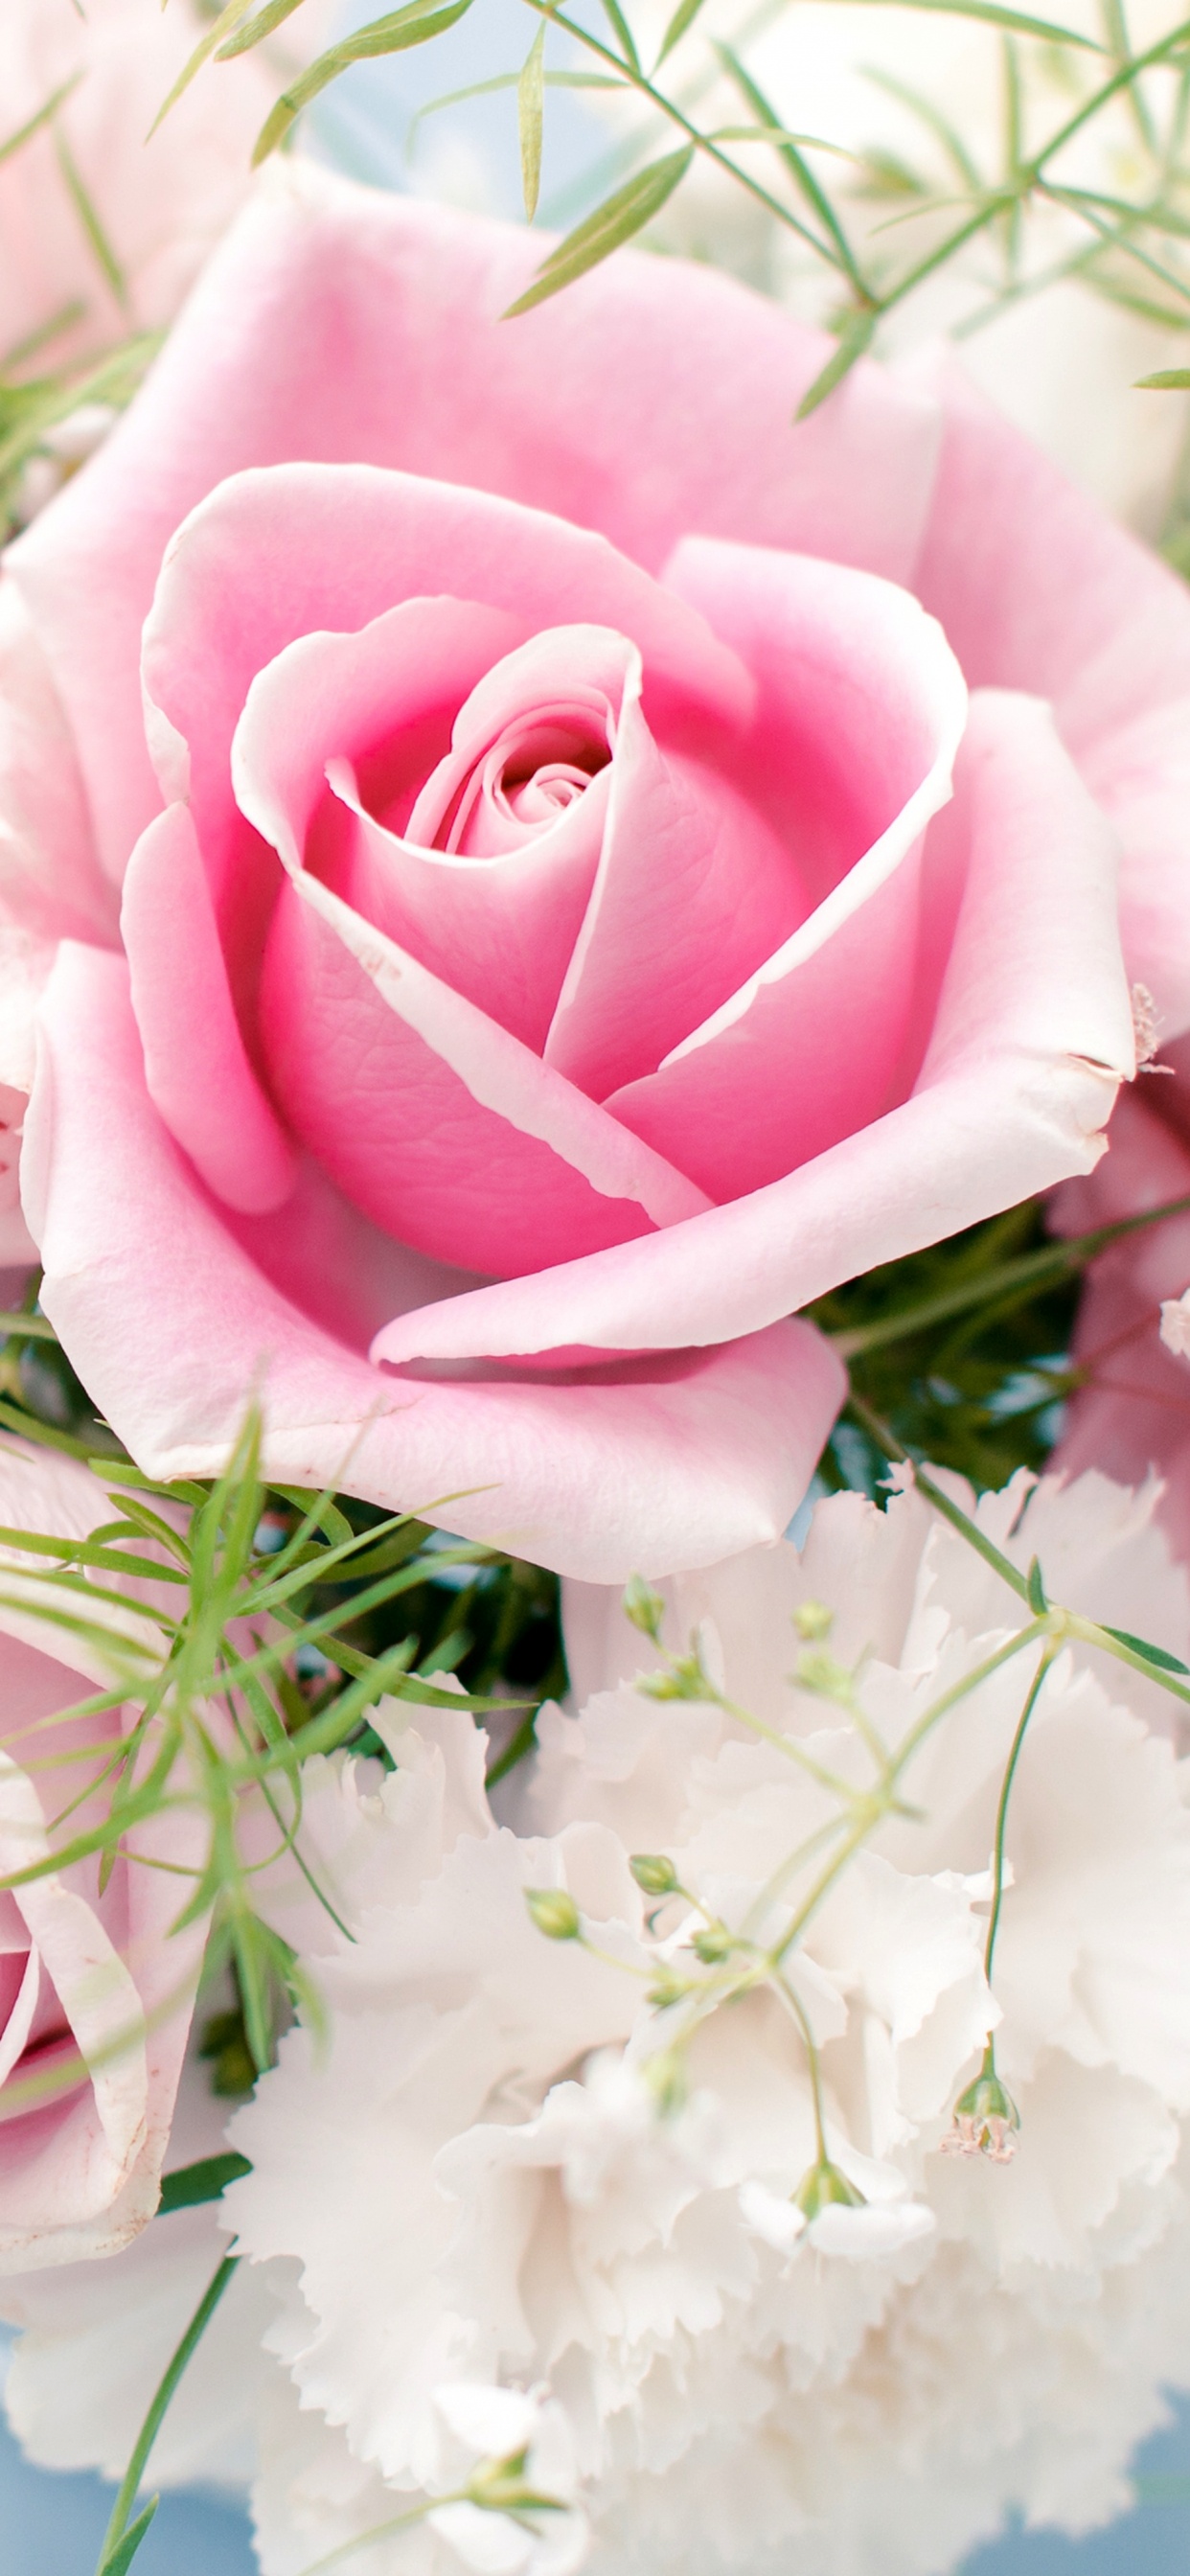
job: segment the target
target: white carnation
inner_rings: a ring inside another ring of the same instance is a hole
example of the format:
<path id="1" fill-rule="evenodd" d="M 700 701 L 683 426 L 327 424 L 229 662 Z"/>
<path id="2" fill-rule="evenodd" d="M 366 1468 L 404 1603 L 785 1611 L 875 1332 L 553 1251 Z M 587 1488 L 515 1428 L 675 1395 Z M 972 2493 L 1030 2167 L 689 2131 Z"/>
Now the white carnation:
<path id="1" fill-rule="evenodd" d="M 566 1630 L 580 1713 L 544 1712 L 536 1764 L 504 1785 L 498 1822 L 477 1776 L 481 1743 L 464 1711 L 384 1711 L 398 1769 L 336 1761 L 309 1766 L 303 1844 L 346 1915 L 350 1941 L 288 1883 L 275 1899 L 328 2010 L 327 2036 L 298 2026 L 229 2135 L 254 2166 L 223 2204 L 244 2255 L 239 2387 L 259 2440 L 254 2512 L 264 2576 L 297 2576 L 336 2549 L 360 2576 L 565 2576 L 586 2550 L 600 2576 L 778 2576 L 796 2558 L 808 2576 L 921 2576 L 950 2567 L 1011 2508 L 1076 2530 L 1121 2508 L 1128 2451 L 1161 2416 L 1161 2384 L 1190 2381 L 1190 2222 L 1182 2126 L 1190 2109 L 1190 1812 L 1164 1694 L 1108 1657 L 1065 1648 L 1049 1671 L 1019 1761 L 1008 1820 L 1006 1889 L 990 1992 L 982 1974 L 997 1800 L 1036 1654 L 1007 1660 L 926 1736 L 890 1813 L 811 1910 L 779 1973 L 773 1963 L 829 1853 L 836 1780 L 857 1787 L 873 1769 L 863 1731 L 896 1745 L 941 1695 L 998 1650 L 1025 1615 L 998 1575 L 911 1490 L 880 1512 L 851 1494 L 820 1505 L 803 1555 L 786 1544 L 665 1585 L 665 1646 L 680 1656 L 698 1627 L 705 1667 L 768 1734 L 709 1699 L 649 1697 L 632 1676 L 657 1658 L 610 1596 L 570 1587 Z M 1037 1553 L 1050 1596 L 1185 1652 L 1190 1600 L 1142 1497 L 1090 1476 L 1068 1490 L 1023 1479 L 980 1505 L 979 1522 L 1023 1571 Z M 1011 2163 L 939 2153 L 989 2035 L 1021 2123 Z M 72 2410 L 73 2355 L 56 2311 L 56 2382 L 44 2326 L 14 2365 L 13 2405 L 32 2449 Z M 819 1602 L 834 1611 L 829 1656 L 860 1668 L 858 1723 L 805 1662 L 791 1614 Z M 821 2069 L 822 2157 L 809 2040 Z M 167 2219 L 134 2252 L 170 2243 Z M 246 2289 L 271 2312 L 261 2337 Z"/>

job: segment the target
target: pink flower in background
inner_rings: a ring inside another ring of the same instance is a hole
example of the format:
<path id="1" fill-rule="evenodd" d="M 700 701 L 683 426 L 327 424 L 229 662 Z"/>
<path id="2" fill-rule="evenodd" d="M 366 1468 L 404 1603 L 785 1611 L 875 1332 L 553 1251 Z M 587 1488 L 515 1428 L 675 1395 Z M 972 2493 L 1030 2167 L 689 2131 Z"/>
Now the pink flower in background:
<path id="1" fill-rule="evenodd" d="M 163 18 L 159 0 L 87 0 L 85 15 L 72 0 L 6 0 L 0 16 L 0 141 L 16 134 L 67 84 L 73 84 L 51 125 L 44 125 L 0 163 L 0 357 L 36 341 L 35 373 L 101 350 L 136 330 L 167 325 L 245 192 L 251 143 L 275 92 L 258 61 L 250 57 L 232 75 L 196 83 L 152 142 L 145 140 L 156 113 L 204 28 L 189 0 L 174 0 Z M 96 240 L 87 213 L 99 219 Z"/>
<path id="2" fill-rule="evenodd" d="M 1190 1557 L 1190 1273 L 1190 1216 L 1190 1210 L 1120 1238 L 1092 1264 L 1080 1303 L 1070 1356 L 1086 1377 L 1073 1396 L 1055 1462 L 1076 1474 L 1093 1462 L 1112 1476 L 1137 1481 L 1154 1466 L 1166 1482 L 1160 1511 L 1181 1556 Z M 1190 1197 L 1190 1046 L 1184 1041 L 1160 1048 L 1159 1064 L 1173 1071 L 1147 1081 L 1121 1103 L 1112 1130 L 1112 1152 L 1092 1178 L 1070 1184 L 1059 1191 L 1054 1210 L 1059 1233 L 1076 1234 Z"/>
<path id="3" fill-rule="evenodd" d="M 1130 961 L 1190 1020 L 1190 956 L 1173 942 L 1190 646 L 1185 594 L 957 384 L 913 389 L 866 365 L 805 425 L 790 416 L 824 355 L 818 337 L 709 272 L 627 255 L 523 321 L 498 321 L 534 256 L 526 236 L 291 170 L 263 191 L 227 242 L 127 420 L 8 557 L 8 763 L 0 765 L 13 945 L 2 1079 L 31 1080 L 32 999 L 53 957 L 21 1184 L 51 1313 L 91 1393 L 143 1463 L 162 1475 L 213 1470 L 263 1374 L 271 1474 L 340 1482 L 595 1579 L 704 1562 L 780 1530 L 799 1497 L 842 1388 L 834 1354 L 789 1312 L 839 1282 L 1092 1165 L 1133 1043 L 1116 937 L 1114 828 L 1123 843 Z"/>
<path id="4" fill-rule="evenodd" d="M 165 1940 L 187 1894 L 186 1871 L 202 1864 L 202 1817 L 175 1808 L 129 1836 L 144 1864 L 121 1852 L 101 1893 L 97 1854 L 0 1892 L 0 2272 L 22 2271 L 110 2252 L 132 2239 L 153 2212 L 183 2057 L 206 1924 Z M 121 1709 L 61 1721 L 61 1713 L 128 1674 L 130 1693 L 166 1646 L 152 1619 L 105 1600 L 102 1579 L 87 1610 L 87 1635 L 46 1615 L 78 1604 L 30 1573 L 30 1559 L 5 1549 L 0 1614 L 0 1874 L 7 1878 L 50 1856 L 49 1824 L 76 1800 L 70 1831 L 83 1836 L 95 1822 L 101 1773 L 124 1729 Z M 0 1522 L 57 1537 L 83 1537 L 112 1515 L 109 1497 L 88 1469 L 5 1440 L 0 1446 Z"/>

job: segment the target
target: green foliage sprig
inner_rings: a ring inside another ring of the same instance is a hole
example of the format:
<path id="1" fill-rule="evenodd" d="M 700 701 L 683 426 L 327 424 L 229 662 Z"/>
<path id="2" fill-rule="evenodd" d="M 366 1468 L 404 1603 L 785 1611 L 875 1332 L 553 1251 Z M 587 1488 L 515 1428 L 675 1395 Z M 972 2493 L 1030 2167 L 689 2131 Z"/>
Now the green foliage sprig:
<path id="1" fill-rule="evenodd" d="M 509 309 L 515 316 L 565 287 L 654 221 L 698 160 L 732 181 L 783 233 L 807 248 L 836 281 L 835 351 L 802 399 L 800 417 L 824 399 L 871 343 L 882 321 L 962 252 L 983 241 L 997 253 L 985 300 L 958 328 L 969 333 L 1009 304 L 1067 277 L 1170 328 L 1190 327 L 1190 158 L 1190 18 L 1139 50 L 1130 41 L 1122 0 L 1103 0 L 1099 36 L 999 0 L 908 0 L 912 7 L 986 24 L 1001 38 L 1003 107 L 999 159 L 984 169 L 942 105 L 896 80 L 876 76 L 916 118 L 933 154 L 942 153 L 943 179 L 890 154 L 844 155 L 851 187 L 836 185 L 840 148 L 826 137 L 789 133 L 745 58 L 753 35 L 770 29 L 786 0 L 764 0 L 733 46 L 702 35 L 703 0 L 677 0 L 649 67 L 644 35 L 619 0 L 604 0 L 602 33 L 555 0 L 524 0 L 540 24 L 523 65 L 431 103 L 438 107 L 503 87 L 515 90 L 523 196 L 530 221 L 538 204 L 547 87 L 588 83 L 617 90 L 646 113 L 625 148 L 631 167 L 549 254 L 532 285 Z M 259 135 L 255 157 L 262 160 L 286 138 L 300 112 L 355 63 L 431 41 L 460 19 L 473 0 L 410 0 L 327 49 L 285 89 Z M 187 64 L 165 107 L 209 61 L 228 62 L 264 42 L 302 0 L 228 0 Z M 1076 184 L 1068 150 L 1123 100 L 1131 109 L 1136 145 L 1128 184 L 1115 193 Z M 1029 268 L 1022 256 L 1022 219 L 1029 210 L 1049 207 L 1084 237 L 1047 266 Z M 1025 110 L 1037 66 L 1059 76 L 1068 100 L 1038 141 L 1025 145 Z M 889 205 L 885 225 L 859 245 L 849 207 L 857 192 Z M 735 89 L 748 121 L 730 125 L 705 121 L 699 110 L 727 81 Z M 1190 384 L 1190 370 L 1173 369 L 1143 379 L 1154 387 Z M 565 61 L 546 66 L 546 39 L 563 48 Z"/>

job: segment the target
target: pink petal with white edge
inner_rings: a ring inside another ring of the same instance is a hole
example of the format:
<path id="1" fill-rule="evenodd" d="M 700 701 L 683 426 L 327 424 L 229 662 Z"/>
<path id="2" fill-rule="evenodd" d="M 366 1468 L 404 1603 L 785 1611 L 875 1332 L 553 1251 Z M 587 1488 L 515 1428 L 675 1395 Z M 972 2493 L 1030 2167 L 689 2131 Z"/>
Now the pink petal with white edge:
<path id="1" fill-rule="evenodd" d="M 170 541 L 144 634 L 142 664 L 149 735 L 165 794 L 189 799 L 220 909 L 242 829 L 231 791 L 231 744 L 252 681 L 287 645 L 316 630 L 358 630 L 401 602 L 446 594 L 514 615 L 530 633 L 558 625 L 593 624 L 628 635 L 642 652 L 649 703 L 742 724 L 750 711 L 754 686 L 737 657 L 713 636 L 702 617 L 596 535 L 505 499 L 366 465 L 300 464 L 235 475 L 202 502 Z"/>
<path id="2" fill-rule="evenodd" d="M 972 684 L 1030 690 L 1051 700 L 1062 738 L 1116 829 L 1122 849 L 1120 900 L 1128 972 L 1151 988 L 1167 1038 L 1190 1027 L 1190 937 L 1187 933 L 1186 815 L 1190 804 L 1190 604 L 1185 583 L 1102 511 L 986 402 L 949 355 L 917 370 L 922 389 L 941 396 L 945 431 L 930 522 L 912 585 L 942 621 Z"/>
<path id="3" fill-rule="evenodd" d="M 538 630 L 488 669 L 460 709 L 452 731 L 451 749 L 420 792 L 406 828 L 411 840 L 493 857 L 520 843 L 526 829 L 509 808 L 503 811 L 490 784 L 478 800 L 473 793 L 451 825 L 451 814 L 476 769 L 496 751 L 502 766 L 516 759 L 517 745 L 543 725 L 562 726 L 578 734 L 605 761 L 611 751 L 626 685 L 639 698 L 642 680 L 640 651 L 628 637 L 604 626 L 554 624 Z"/>
<path id="4" fill-rule="evenodd" d="M 862 361 L 829 405 L 795 428 L 792 413 L 832 345 L 772 304 L 711 270 L 627 251 L 512 327 L 498 318 L 534 270 L 544 245 L 521 227 L 485 222 L 406 197 L 356 187 L 306 162 L 275 162 L 204 273 L 135 403 L 100 450 L 6 558 L 35 617 L 78 741 L 104 869 L 118 882 L 134 842 L 160 803 L 145 745 L 138 682 L 139 640 L 166 544 L 187 513 L 229 474 L 293 457 L 374 463 L 502 493 L 601 530 L 628 554 L 656 569 L 687 530 L 796 547 L 905 578 L 926 522 L 939 413 L 933 398 Z"/>
<path id="5" fill-rule="evenodd" d="M 344 1192 L 386 1231 L 433 1257 L 498 1276 L 612 1242 L 654 1225 L 676 1223 L 708 1204 L 703 1192 L 472 1003 L 430 973 L 306 872 L 293 876 L 277 907 L 261 982 L 261 1030 L 273 1093 L 291 1126 Z"/>
<path id="6" fill-rule="evenodd" d="M 609 773 L 602 772 L 552 826 L 494 859 L 421 848 L 383 829 L 362 807 L 358 781 L 345 764 L 330 763 L 328 782 L 357 827 L 331 882 L 347 903 L 530 1048 L 541 1054 L 587 905 L 599 859 L 608 802 Z"/>
<path id="7" fill-rule="evenodd" d="M 683 1038 L 657 1072 L 616 1093 L 608 1106 L 634 1130 L 691 1171 L 715 1199 L 737 1198 L 804 1164 L 882 1113 L 903 1053 L 913 994 L 920 905 L 918 858 L 925 825 L 947 800 L 968 704 L 964 679 L 940 629 L 908 594 L 863 573 L 694 540 L 679 548 L 668 576 L 711 620 L 761 678 L 756 728 L 769 756 L 757 771 L 789 779 L 805 800 L 802 850 L 794 805 L 786 831 L 821 899 L 800 927 L 712 1017 Z"/>
<path id="8" fill-rule="evenodd" d="M 1054 1460 L 1071 1477 L 1093 1467 L 1125 1484 L 1140 1484 L 1154 1469 L 1164 1481 L 1159 1513 L 1179 1557 L 1190 1555 L 1190 1366 L 1171 1346 L 1162 1321 L 1190 1282 L 1190 1213 L 1185 1212 L 1118 1239 L 1091 1265 L 1080 1300 L 1071 1354 L 1088 1379 L 1073 1392 Z M 1072 1183 L 1058 1193 L 1050 1211 L 1054 1231 L 1064 1236 L 1081 1233 L 1190 1196 L 1190 1148 L 1184 1131 L 1188 1090 L 1183 1041 L 1177 1078 L 1141 1083 L 1121 1101 L 1112 1126 L 1111 1151 L 1089 1180 Z"/>
<path id="9" fill-rule="evenodd" d="M 121 922 L 131 973 L 133 1000 L 143 1041 L 148 1092 L 172 1133 L 215 1194 L 244 1213 L 263 1213 L 284 1204 L 297 1175 L 294 1151 L 253 1072 L 234 1011 L 207 882 L 190 813 L 175 804 L 147 829 L 133 855 L 125 881 Z"/>
<path id="10" fill-rule="evenodd" d="M 340 1483 L 390 1508 L 424 1509 L 432 1521 L 605 1584 L 714 1560 L 779 1536 L 800 1498 L 845 1386 L 833 1351 L 810 1327 L 789 1323 L 721 1350 L 569 1376 L 567 1382 L 394 1379 L 354 1355 L 275 1292 L 204 1201 L 148 1098 L 123 962 L 66 947 L 55 970 L 43 1016 L 44 1052 L 30 1113 L 23 1171 L 27 1209 L 46 1264 L 42 1298 L 94 1397 L 147 1472 L 162 1476 L 215 1473 L 226 1460 L 254 1383 L 264 1385 L 266 1474 L 286 1482 Z"/>
<path id="11" fill-rule="evenodd" d="M 759 1328 L 865 1269 L 926 1245 L 1096 1162 L 1118 1083 L 1134 1067 L 1131 1009 L 1119 953 L 1111 837 L 1056 738 L 1047 711 L 1034 702 L 992 692 L 975 699 L 956 771 L 956 801 L 932 826 L 926 859 L 937 879 L 922 909 L 941 932 L 948 903 L 957 919 L 939 962 L 940 990 L 922 993 L 922 1028 L 933 1035 L 911 1099 L 781 1181 L 657 1237 L 404 1317 L 376 1337 L 372 1354 L 385 1359 L 540 1351 L 562 1342 L 620 1349 L 704 1342 Z"/>
<path id="12" fill-rule="evenodd" d="M 406 765 L 406 746 L 413 742 L 410 807 L 421 783 L 418 754 L 426 731 L 437 717 L 447 742 L 457 712 L 487 671 L 524 639 L 524 622 L 504 609 L 452 597 L 407 598 L 355 631 L 310 631 L 289 644 L 252 677 L 231 746 L 231 779 L 239 808 L 289 864 L 302 864 L 307 836 L 325 796 L 327 765 L 333 759 L 373 769 L 391 745 L 384 769 Z M 391 783 L 382 797 L 387 806 L 393 795 Z M 380 811 L 381 797 L 373 797 L 372 810 Z"/>
<path id="13" fill-rule="evenodd" d="M 599 1100 L 638 1074 L 646 1074 L 776 945 L 807 910 L 796 861 L 752 804 L 713 766 L 656 742 L 635 694 L 625 690 L 598 874 L 545 1046 L 546 1061 Z"/>
<path id="14" fill-rule="evenodd" d="M 33 621 L 14 582 L 0 577 L 0 919 L 13 919 L 28 935 L 44 940 L 70 935 L 116 945 L 116 902 L 95 858 L 87 799 L 70 726 Z"/>
<path id="15" fill-rule="evenodd" d="M 500 733 L 492 686 L 499 680 L 521 718 L 539 705 L 552 673 L 555 693 L 582 650 L 579 638 L 600 638 L 602 662 L 610 658 L 601 630 L 551 630 L 518 653 L 519 622 L 503 613 L 452 600 L 407 602 L 355 636 L 314 636 L 292 645 L 253 682 L 233 746 L 233 774 L 239 807 L 290 866 L 300 866 L 327 781 L 346 810 L 333 836 L 324 812 L 316 870 L 351 907 L 528 1044 L 541 1049 L 588 899 L 600 851 L 605 790 L 598 779 L 545 830 L 520 834 L 499 856 L 472 857 L 426 846 L 424 771 L 415 802 L 405 790 L 406 771 L 435 714 L 454 716 L 455 749 L 433 768 L 442 777 L 438 803 L 444 813 L 482 754 L 484 738 L 475 739 L 476 713 Z M 625 639 L 613 638 L 610 669 L 597 671 L 618 707 L 626 666 L 640 659 Z M 413 808 L 401 832 L 387 828 L 381 805 L 399 784 L 402 802 Z M 365 806 L 360 770 L 369 780 Z"/>

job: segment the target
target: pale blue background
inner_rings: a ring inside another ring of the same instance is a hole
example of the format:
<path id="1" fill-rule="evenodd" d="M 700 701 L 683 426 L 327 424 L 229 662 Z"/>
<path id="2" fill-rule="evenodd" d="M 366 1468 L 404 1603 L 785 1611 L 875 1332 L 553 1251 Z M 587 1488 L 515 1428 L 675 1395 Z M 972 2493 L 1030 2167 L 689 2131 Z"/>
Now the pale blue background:
<path id="1" fill-rule="evenodd" d="M 468 156 L 476 192 L 493 209 L 514 217 L 520 212 L 515 100 L 511 91 L 447 111 L 424 122 L 412 167 L 405 148 L 411 116 L 426 99 L 520 66 L 538 21 L 515 0 L 483 0 L 460 26 L 428 48 L 354 70 L 321 103 L 315 141 L 322 155 L 373 183 L 400 187 L 428 179 L 452 196 L 466 196 Z M 1190 2400 L 1172 2427 L 1145 2446 L 1136 2466 L 1156 2494 L 1112 2528 L 1077 2544 L 1049 2534 L 1014 2534 L 976 2554 L 963 2576 L 1190 2576 Z M 92 2576 L 113 2493 L 92 2476 L 51 2476 L 28 2468 L 0 2427 L 0 2576 Z M 136 2576 L 255 2576 L 247 2519 L 227 2502 L 203 2496 L 169 2496 L 135 2563 Z M 614 183 L 619 159 L 604 130 L 577 96 L 552 90 L 547 96 L 541 220 L 568 225 Z M 381 0 L 348 0 L 341 14 L 344 28 L 379 15 Z M 566 55 L 551 42 L 549 58 L 560 66 Z M 681 2576 L 681 2570 L 657 2570 L 657 2576 Z"/>
<path id="2" fill-rule="evenodd" d="M 1147 2444 L 1138 2465 L 1159 2487 L 1164 2480 L 1184 2482 L 1188 2501 L 1147 2502 L 1114 2526 L 1077 2544 L 1051 2534 L 1014 2535 L 976 2554 L 964 2576 L 1186 2576 L 1190 2563 L 1190 2405 L 1185 2406 L 1176 2425 Z M 29 2470 L 6 2437 L 0 2436 L 0 2576 L 92 2576 L 113 2492 L 94 2478 L 52 2476 Z M 225 2503 L 198 2497 L 167 2496 L 135 2566 L 135 2576 L 256 2576 L 246 2520 Z M 681 2570 L 658 2569 L 657 2576 L 681 2576 Z M 796 2576 L 796 2550 L 792 2550 L 789 2576 Z"/>

